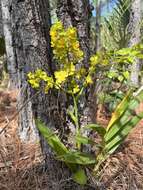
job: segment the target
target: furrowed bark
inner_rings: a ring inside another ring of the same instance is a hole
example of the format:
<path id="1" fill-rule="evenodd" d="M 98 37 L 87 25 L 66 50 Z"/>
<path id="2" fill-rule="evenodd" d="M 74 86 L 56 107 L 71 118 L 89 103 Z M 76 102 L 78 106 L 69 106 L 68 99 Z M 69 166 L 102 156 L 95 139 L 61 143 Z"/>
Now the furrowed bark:
<path id="1" fill-rule="evenodd" d="M 89 43 L 90 35 L 90 21 L 89 21 L 91 14 L 90 5 L 88 0 L 75 0 L 77 1 L 71 0 L 59 0 L 58 2 L 57 13 L 58 17 L 63 23 L 65 27 L 73 26 L 77 28 L 78 35 L 81 48 L 83 50 L 84 54 L 84 59 L 83 63 L 87 68 L 88 66 L 89 59 L 90 53 L 90 41 Z"/>
<path id="2" fill-rule="evenodd" d="M 35 92 L 29 86 L 27 82 L 27 75 L 29 71 L 33 72 L 39 68 L 46 71 L 47 73 L 51 74 L 51 60 L 50 39 L 49 35 L 50 23 L 50 16 L 49 12 L 50 12 L 48 4 L 48 0 L 39 0 L 41 1 L 33 0 L 24 0 L 26 1 L 13 0 L 11 7 L 11 19 L 13 38 L 13 44 L 15 60 L 17 66 L 18 84 L 18 88 L 20 92 L 18 100 L 18 108 L 20 108 L 28 98 L 30 98 Z M 22 141 L 29 142 L 34 142 L 39 139 L 39 135 L 36 128 L 35 123 L 35 118 L 39 117 L 41 119 L 45 122 L 48 122 L 47 109 L 49 105 L 49 97 L 42 92 L 33 100 L 29 102 L 25 108 L 20 112 L 19 119 L 19 135 Z"/>
<path id="3" fill-rule="evenodd" d="M 60 19 L 66 28 L 70 26 L 76 27 L 78 35 L 78 37 L 80 45 L 81 48 L 84 53 L 84 57 L 83 61 L 79 64 L 79 68 L 81 65 L 88 69 L 89 65 L 90 51 L 90 22 L 91 12 L 91 8 L 90 4 L 88 0 L 76 0 L 78 1 L 70 0 L 60 0 L 58 1 L 57 12 L 58 18 Z M 89 92 L 85 91 L 80 99 L 78 103 L 79 105 L 80 110 L 79 111 L 81 116 L 80 121 L 81 126 L 85 126 L 88 122 L 91 122 L 91 117 L 89 105 Z M 73 130 L 72 133 L 74 133 L 73 126 L 72 126 L 69 128 Z M 69 125 L 70 127 L 70 123 L 69 121 Z M 70 104 L 70 102 L 67 103 Z"/>
<path id="4" fill-rule="evenodd" d="M 50 45 L 50 39 L 49 32 L 51 23 L 50 19 L 49 0 L 24 0 L 26 1 L 13 0 L 12 13 L 12 26 L 14 45 L 14 49 L 17 66 L 18 78 L 18 87 L 20 91 L 18 101 L 18 109 L 30 98 L 37 92 L 29 87 L 27 80 L 27 74 L 31 71 L 33 72 L 39 68 L 46 71 L 50 76 L 53 72 L 52 63 L 52 55 Z M 58 176 L 69 177 L 69 171 L 62 169 L 61 164 L 53 159 L 53 153 L 47 143 L 42 136 L 38 132 L 35 125 L 35 119 L 39 118 L 41 120 L 50 128 L 63 128 L 62 124 L 62 114 L 57 104 L 59 100 L 62 105 L 62 101 L 54 91 L 50 91 L 47 95 L 43 93 L 41 86 L 41 92 L 36 95 L 36 97 L 30 101 L 28 103 L 20 113 L 19 116 L 19 128 L 18 133 L 20 138 L 22 142 L 27 143 L 32 143 L 36 144 L 40 141 L 42 151 L 45 158 L 45 164 L 44 166 L 48 174 L 49 185 L 46 189 L 56 190 L 61 187 L 53 185 L 53 181 L 59 185 L 60 177 Z"/>
<path id="5" fill-rule="evenodd" d="M 12 87 L 12 88 L 17 86 L 17 73 L 15 57 L 14 52 L 13 43 L 13 39 L 11 27 L 12 27 L 11 18 L 11 12 L 10 14 L 11 8 L 11 0 L 1 0 L 1 4 L 2 18 L 3 31 L 5 40 L 6 51 L 7 59 L 8 70 L 10 78 L 10 87 Z"/>

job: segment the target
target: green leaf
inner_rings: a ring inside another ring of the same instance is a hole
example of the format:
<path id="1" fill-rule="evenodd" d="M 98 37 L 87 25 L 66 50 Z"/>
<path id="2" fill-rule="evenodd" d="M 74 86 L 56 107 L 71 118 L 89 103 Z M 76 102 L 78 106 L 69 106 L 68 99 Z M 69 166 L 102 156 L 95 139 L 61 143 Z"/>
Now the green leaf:
<path id="1" fill-rule="evenodd" d="M 131 49 L 129 48 L 123 48 L 115 52 L 119 55 L 123 55 L 121 56 L 127 55 L 131 53 Z"/>
<path id="2" fill-rule="evenodd" d="M 112 121 L 112 125 L 111 125 L 109 130 L 107 130 L 106 134 L 104 137 L 105 146 L 104 150 L 109 154 L 113 153 L 123 141 L 127 136 L 129 133 L 137 124 L 143 117 L 143 113 L 139 113 L 138 116 L 135 111 L 134 111 L 140 103 L 141 102 L 143 101 L 143 91 L 141 90 L 140 92 L 139 90 L 136 96 L 131 95 L 129 101 L 128 99 L 128 104 L 124 100 L 124 103 L 127 105 L 123 106 L 122 104 L 123 102 L 120 105 L 122 105 L 122 109 L 123 109 L 122 112 L 125 113 L 121 115 L 121 112 L 119 112 L 119 116 L 115 118 L 113 123 Z M 127 96 L 126 99 L 123 99 L 127 101 Z"/>
<path id="3" fill-rule="evenodd" d="M 137 107 L 138 105 L 139 107 L 140 102 L 143 101 L 143 91 L 142 91 L 136 96 L 130 96 L 130 101 L 129 101 L 127 106 L 121 108 L 124 108 L 124 114 L 120 116 L 122 117 L 117 117 L 117 118 L 114 122 L 114 123 L 107 132 L 105 136 L 104 137 L 104 138 L 106 142 L 108 141 L 116 135 L 117 132 L 121 130 L 122 126 L 125 126 L 126 123 L 132 119 L 134 115 L 136 115 L 135 111 L 134 111 Z"/>
<path id="4" fill-rule="evenodd" d="M 110 71 L 109 73 L 108 71 L 108 76 L 107 74 L 108 78 L 113 79 L 111 78 L 116 78 L 117 76 L 117 75 L 116 71 Z"/>
<path id="5" fill-rule="evenodd" d="M 125 94 L 121 91 L 117 90 L 113 90 L 115 91 L 111 91 L 110 94 L 112 96 L 115 98 L 118 98 L 122 100 L 124 98 Z"/>
<path id="6" fill-rule="evenodd" d="M 78 151 L 70 151 L 72 152 L 68 152 L 67 154 L 62 155 L 56 158 L 67 163 L 70 163 L 82 165 L 86 165 L 95 164 L 96 162 L 95 158 L 89 154 L 80 152 Z"/>
<path id="7" fill-rule="evenodd" d="M 67 110 L 67 112 L 70 117 L 74 123 L 75 125 L 77 122 L 77 120 L 74 114 L 74 110 L 70 111 L 71 110 Z"/>
<path id="8" fill-rule="evenodd" d="M 83 185 L 87 184 L 87 177 L 84 170 L 83 169 L 79 169 L 75 174 L 74 172 L 73 179 L 76 183 L 77 183 L 81 185 Z"/>
<path id="9" fill-rule="evenodd" d="M 61 156 L 68 153 L 69 151 L 61 141 L 55 133 L 54 135 L 54 132 L 50 129 L 42 122 L 40 120 L 36 120 L 36 125 L 40 132 L 46 140 L 47 142 L 56 154 L 57 156 Z M 76 165 L 67 163 L 65 162 L 67 166 L 72 170 L 70 171 L 75 171 L 76 169 Z"/>
<path id="10" fill-rule="evenodd" d="M 126 72 L 123 72 L 123 75 L 126 80 L 128 80 L 130 76 L 129 72 L 128 71 L 124 71 Z"/>
<path id="11" fill-rule="evenodd" d="M 123 141 L 129 133 L 137 124 L 143 117 L 143 113 L 138 114 L 137 116 L 135 116 L 130 120 L 123 126 L 122 126 L 118 132 L 114 137 L 115 138 L 110 139 L 112 140 L 108 142 L 110 143 L 104 142 L 106 143 L 105 150 L 108 151 L 109 154 L 113 153 Z"/>
<path id="12" fill-rule="evenodd" d="M 143 59 L 143 54 L 141 53 L 142 54 L 138 54 L 136 57 L 140 59 Z"/>
<path id="13" fill-rule="evenodd" d="M 124 79 L 124 78 L 121 74 L 119 77 L 118 75 L 118 79 L 121 83 Z"/>
<path id="14" fill-rule="evenodd" d="M 84 127 L 86 129 L 90 129 L 96 131 L 101 137 L 105 137 L 104 136 L 106 132 L 106 129 L 103 127 L 97 124 L 90 124 Z"/>
<path id="15" fill-rule="evenodd" d="M 131 120 L 135 109 L 139 104 L 139 100 L 135 99 L 134 99 L 132 100 L 131 100 L 123 115 L 118 119 L 116 121 L 110 128 L 110 130 L 108 130 L 105 136 L 104 137 L 104 138 L 106 142 L 108 141 L 116 135 L 116 133 L 117 133 L 121 130 L 122 126 L 125 126 L 127 122 Z"/>
<path id="16" fill-rule="evenodd" d="M 79 133 L 76 137 L 76 141 L 77 143 L 81 143 L 85 145 L 88 144 L 94 144 L 94 140 L 93 142 L 90 138 L 80 135 Z"/>
<path id="17" fill-rule="evenodd" d="M 58 137 L 52 130 L 47 127 L 46 126 L 46 125 L 39 120 L 36 120 L 36 123 L 37 127 L 42 135 L 43 135 L 47 142 L 52 148 L 56 153 L 58 155 L 62 155 L 68 152 L 68 150 Z"/>
<path id="18" fill-rule="evenodd" d="M 125 97 L 117 107 L 115 111 L 112 115 L 112 117 L 107 127 L 107 132 L 113 124 L 118 120 L 116 119 L 119 119 L 126 110 L 128 106 L 131 94 L 132 94 L 132 90 L 130 90 Z"/>

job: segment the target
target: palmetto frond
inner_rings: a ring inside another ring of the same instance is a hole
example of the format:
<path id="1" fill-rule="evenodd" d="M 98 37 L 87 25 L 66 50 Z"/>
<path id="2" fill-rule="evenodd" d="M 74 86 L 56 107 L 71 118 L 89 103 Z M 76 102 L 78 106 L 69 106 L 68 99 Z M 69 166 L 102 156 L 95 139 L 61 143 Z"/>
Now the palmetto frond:
<path id="1" fill-rule="evenodd" d="M 130 0 L 118 0 L 116 5 L 112 12 L 112 13 L 108 18 L 104 18 L 104 20 L 102 26 L 102 39 L 103 46 L 104 46 L 109 49 L 119 49 L 127 46 L 128 42 L 128 41 L 130 37 L 128 33 L 128 28 L 130 16 L 130 4 L 131 6 Z"/>

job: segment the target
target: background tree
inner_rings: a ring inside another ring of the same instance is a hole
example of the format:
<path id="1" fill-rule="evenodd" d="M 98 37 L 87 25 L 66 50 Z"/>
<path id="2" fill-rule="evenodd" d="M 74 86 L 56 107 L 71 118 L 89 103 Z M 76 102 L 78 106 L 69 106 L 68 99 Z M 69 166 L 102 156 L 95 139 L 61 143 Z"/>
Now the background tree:
<path id="1" fill-rule="evenodd" d="M 3 33 L 5 38 L 6 52 L 7 58 L 7 62 L 8 70 L 10 78 L 10 84 L 11 82 L 10 86 L 12 87 L 16 87 L 17 85 L 17 79 L 16 62 L 14 53 L 12 32 L 11 26 L 12 28 L 11 17 L 11 12 L 10 14 L 11 8 L 11 1 L 7 0 L 1 0 L 1 11 L 2 15 L 3 29 Z"/>
<path id="2" fill-rule="evenodd" d="M 132 2 L 131 8 L 130 21 L 130 26 L 129 28 L 131 36 L 129 43 L 129 46 L 132 46 L 139 43 L 141 40 L 141 0 L 135 0 L 133 1 Z M 132 64 L 131 69 L 131 76 L 130 81 L 131 79 L 131 85 L 135 86 L 139 86 L 139 76 L 140 66 L 140 62 L 139 60 L 135 60 L 135 62 L 136 63 Z"/>
<path id="3" fill-rule="evenodd" d="M 95 52 L 96 52 L 100 49 L 101 45 L 101 8 L 102 4 L 101 0 L 97 1 L 99 0 L 96 0 L 95 4 L 96 4 L 95 8 L 96 12 L 96 25 L 95 29 L 96 27 L 95 34 L 96 34 L 95 41 Z"/>

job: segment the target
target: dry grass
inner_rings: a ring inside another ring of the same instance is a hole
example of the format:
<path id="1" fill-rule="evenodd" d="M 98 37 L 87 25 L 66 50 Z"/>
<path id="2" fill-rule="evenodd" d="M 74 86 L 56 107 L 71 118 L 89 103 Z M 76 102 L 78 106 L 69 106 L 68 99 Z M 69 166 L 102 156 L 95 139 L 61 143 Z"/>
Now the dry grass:
<path id="1" fill-rule="evenodd" d="M 125 142 L 115 155 L 108 159 L 102 171 L 102 173 L 100 179 L 104 184 L 105 189 L 118 190 L 133 190 L 131 189 L 138 190 L 143 190 L 143 151 L 142 146 L 128 140 L 129 141 Z"/>
<path id="2" fill-rule="evenodd" d="M 141 122 L 118 151 L 111 157 L 107 160 L 101 172 L 100 179 L 96 180 L 91 180 L 89 185 L 85 187 L 78 186 L 71 180 L 71 176 L 63 164 L 55 161 L 53 157 L 48 157 L 51 164 L 47 166 L 45 164 L 43 156 L 41 155 L 39 145 L 31 144 L 22 144 L 16 134 L 17 126 L 17 117 L 11 124 L 9 128 L 0 136 L 0 190 L 69 190 L 95 190 L 143 190 L 143 122 Z M 9 105 L 0 107 L 0 128 L 2 128 L 5 124 L 12 116 L 16 110 L 15 98 L 16 94 L 11 95 L 8 91 L 8 98 L 10 101 Z M 1 93 L 0 96 L 0 104 L 4 106 L 7 102 L 6 97 L 6 93 L 5 95 Z M 103 122 L 104 124 L 103 117 L 101 117 Z M 5 99 L 5 102 L 2 100 Z"/>
<path id="3" fill-rule="evenodd" d="M 104 188 L 108 190 L 143 190 L 143 119 L 132 131 L 130 135 L 129 135 L 127 139 L 122 146 L 118 149 L 116 153 L 108 159 L 103 167 L 100 178 L 100 182 L 104 183 Z M 103 124 L 103 123 L 107 124 L 107 118 L 105 118 L 105 113 L 103 117 L 102 113 L 97 117 L 99 117 L 98 122 Z M 143 104 L 140 104 L 140 105 L 136 111 L 138 113 L 142 111 L 143 111 Z M 101 122 L 100 120 L 101 117 Z"/>

